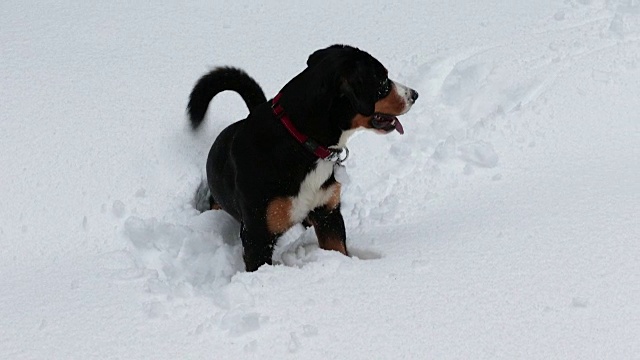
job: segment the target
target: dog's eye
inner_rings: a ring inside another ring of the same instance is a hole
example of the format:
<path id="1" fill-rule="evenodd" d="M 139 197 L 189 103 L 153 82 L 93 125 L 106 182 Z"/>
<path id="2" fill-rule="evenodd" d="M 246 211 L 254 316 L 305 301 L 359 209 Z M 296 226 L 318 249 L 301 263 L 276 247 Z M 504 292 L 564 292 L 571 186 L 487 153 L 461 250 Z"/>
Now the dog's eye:
<path id="1" fill-rule="evenodd" d="M 383 98 L 387 96 L 391 90 L 391 85 L 392 85 L 391 81 L 387 78 L 385 78 L 385 79 L 381 81 L 378 87 L 377 94 L 377 98 L 378 100 Z"/>

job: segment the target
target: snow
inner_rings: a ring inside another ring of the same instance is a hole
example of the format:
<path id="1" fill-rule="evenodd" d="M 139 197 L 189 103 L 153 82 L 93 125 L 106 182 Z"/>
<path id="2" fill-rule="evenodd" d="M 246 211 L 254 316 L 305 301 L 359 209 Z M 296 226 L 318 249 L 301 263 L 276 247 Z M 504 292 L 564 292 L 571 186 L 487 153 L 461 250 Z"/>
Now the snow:
<path id="1" fill-rule="evenodd" d="M 261 3 L 230 1 L 154 4 L 120 1 L 105 3 L 4 1 L 0 5 L 0 105 L 0 191 L 0 359 L 155 359 L 196 358 L 495 359 L 628 359 L 640 357 L 640 124 L 637 95 L 640 90 L 640 2 L 633 0 L 545 0 L 526 3 L 428 0 L 394 3 L 357 0 Z M 274 257 L 278 264 L 244 273 L 236 222 L 222 211 L 196 212 L 192 203 L 211 141 L 222 128 L 247 113 L 239 96 L 225 93 L 213 100 L 202 134 L 189 133 L 184 111 L 190 89 L 201 74 L 217 64 L 244 67 L 271 95 L 302 69 L 310 52 L 333 43 L 347 43 L 369 51 L 386 65 L 392 78 L 421 92 L 419 101 L 402 119 L 405 135 L 358 132 L 349 141 L 350 155 L 339 175 L 344 180 L 342 209 L 352 258 L 318 249 L 314 233 L 297 226 L 281 238 Z"/>

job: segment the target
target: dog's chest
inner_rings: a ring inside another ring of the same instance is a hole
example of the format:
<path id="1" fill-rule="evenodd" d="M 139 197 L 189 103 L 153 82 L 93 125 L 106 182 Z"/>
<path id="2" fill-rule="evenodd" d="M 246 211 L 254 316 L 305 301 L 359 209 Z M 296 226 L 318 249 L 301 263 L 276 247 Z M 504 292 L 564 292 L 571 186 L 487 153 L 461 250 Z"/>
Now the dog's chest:
<path id="1" fill-rule="evenodd" d="M 292 200 L 291 217 L 294 223 L 298 223 L 304 220 L 310 211 L 318 207 L 326 204 L 331 200 L 335 193 L 335 184 L 326 188 L 321 187 L 332 175 L 334 170 L 334 163 L 329 161 L 319 160 L 315 168 L 307 174 L 300 186 L 299 192 Z"/>

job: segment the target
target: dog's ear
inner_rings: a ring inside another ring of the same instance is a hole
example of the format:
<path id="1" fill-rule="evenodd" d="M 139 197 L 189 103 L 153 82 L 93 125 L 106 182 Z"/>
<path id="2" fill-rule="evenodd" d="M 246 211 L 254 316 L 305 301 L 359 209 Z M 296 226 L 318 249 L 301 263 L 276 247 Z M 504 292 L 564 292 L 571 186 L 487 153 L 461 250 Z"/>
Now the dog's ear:
<path id="1" fill-rule="evenodd" d="M 376 100 L 375 95 L 375 86 L 372 84 L 368 84 L 366 80 L 363 76 L 364 75 L 362 69 L 358 67 L 355 71 L 351 72 L 348 76 L 343 77 L 340 86 L 340 90 L 349 100 L 354 109 L 360 114 L 367 116 L 371 116 L 375 111 L 375 104 Z"/>
<path id="2" fill-rule="evenodd" d="M 318 96 L 332 99 L 337 96 L 346 96 L 356 112 L 366 116 L 373 115 L 375 110 L 376 94 L 376 86 L 371 75 L 373 71 L 369 63 L 362 61 L 353 61 L 359 50 L 350 46 L 337 44 L 314 52 L 307 61 L 308 69 L 314 76 L 315 82 L 312 87 L 317 89 Z"/>
<path id="3" fill-rule="evenodd" d="M 307 66 L 314 66 L 319 63 L 329 55 L 335 53 L 339 49 L 344 49 L 348 46 L 338 44 L 322 49 L 318 50 L 310 55 L 307 61 Z"/>

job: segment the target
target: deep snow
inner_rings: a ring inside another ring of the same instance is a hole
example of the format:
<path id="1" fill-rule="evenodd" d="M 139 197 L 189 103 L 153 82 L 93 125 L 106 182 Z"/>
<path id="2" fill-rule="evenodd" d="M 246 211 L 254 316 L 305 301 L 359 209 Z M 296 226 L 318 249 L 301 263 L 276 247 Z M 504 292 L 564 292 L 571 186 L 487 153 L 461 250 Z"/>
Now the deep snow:
<path id="1" fill-rule="evenodd" d="M 494 359 L 623 359 L 640 358 L 640 111 L 640 3 L 635 0 L 581 0 L 521 2 L 429 1 L 395 3 L 363 1 L 198 2 L 155 5 L 139 2 L 4 2 L 0 4 L 0 150 L 2 204 L 0 218 L 0 359 L 176 358 L 437 359 L 453 358 Z M 244 273 L 236 223 L 222 212 L 197 213 L 191 204 L 213 136 L 247 112 L 238 96 L 224 93 L 213 101 L 203 133 L 192 136 L 186 125 L 184 108 L 194 80 L 214 65 L 236 65 L 249 71 L 271 95 L 302 69 L 310 52 L 338 41 L 361 47 L 382 61 L 395 79 L 420 91 L 420 101 L 402 119 L 406 135 L 359 133 L 349 142 L 348 182 L 343 189 L 343 207 L 352 259 L 318 249 L 314 234 L 295 227 L 280 240 L 275 256 L 280 265 L 263 267 L 254 273 Z"/>

